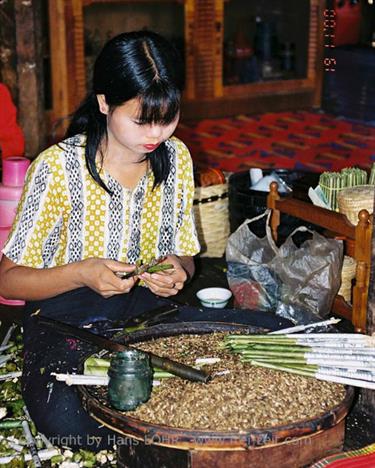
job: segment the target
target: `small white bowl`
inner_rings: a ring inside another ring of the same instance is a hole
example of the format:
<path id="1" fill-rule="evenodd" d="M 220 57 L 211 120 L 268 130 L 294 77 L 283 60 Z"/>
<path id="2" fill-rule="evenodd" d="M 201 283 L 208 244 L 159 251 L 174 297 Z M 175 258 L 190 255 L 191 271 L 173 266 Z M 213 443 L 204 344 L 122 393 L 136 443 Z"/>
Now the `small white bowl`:
<path id="1" fill-rule="evenodd" d="M 232 293 L 229 289 L 216 287 L 210 287 L 212 288 L 207 288 L 199 290 L 196 294 L 197 298 L 199 299 L 201 303 L 204 307 L 219 308 L 224 308 L 227 304 L 232 295 Z"/>

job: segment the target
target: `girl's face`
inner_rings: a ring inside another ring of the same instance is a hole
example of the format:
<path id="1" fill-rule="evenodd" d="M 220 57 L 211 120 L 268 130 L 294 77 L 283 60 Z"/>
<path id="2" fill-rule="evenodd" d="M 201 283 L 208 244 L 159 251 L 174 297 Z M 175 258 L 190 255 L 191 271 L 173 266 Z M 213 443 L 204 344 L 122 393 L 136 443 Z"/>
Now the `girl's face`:
<path id="1" fill-rule="evenodd" d="M 115 108 L 111 112 L 105 100 L 104 95 L 97 95 L 100 111 L 107 116 L 108 146 L 110 150 L 120 150 L 128 154 L 141 156 L 152 151 L 164 141 L 168 139 L 174 132 L 178 124 L 179 116 L 178 114 L 174 121 L 169 124 L 163 125 L 158 123 L 146 124 L 140 124 L 138 120 L 140 113 L 140 103 L 139 99 L 133 99 Z"/>

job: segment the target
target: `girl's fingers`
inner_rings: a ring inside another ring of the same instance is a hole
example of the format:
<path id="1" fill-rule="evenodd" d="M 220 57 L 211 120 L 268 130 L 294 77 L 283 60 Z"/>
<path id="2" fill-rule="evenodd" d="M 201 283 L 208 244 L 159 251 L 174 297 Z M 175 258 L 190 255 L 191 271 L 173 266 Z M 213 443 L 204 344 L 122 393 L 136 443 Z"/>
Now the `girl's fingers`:
<path id="1" fill-rule="evenodd" d="M 175 280 L 173 275 L 166 274 L 162 275 L 157 273 L 152 274 L 148 273 L 143 273 L 140 277 L 141 279 L 150 283 L 152 283 L 162 288 L 166 289 L 170 288 L 175 284 L 176 280 Z"/>
<path id="2" fill-rule="evenodd" d="M 147 280 L 143 278 L 143 280 L 145 284 L 150 290 L 150 291 L 159 296 L 166 297 L 168 297 L 172 295 L 176 295 L 183 286 L 183 283 L 179 282 L 177 283 L 173 283 L 173 282 L 167 285 L 164 284 L 166 283 L 155 283 L 157 282 Z"/>

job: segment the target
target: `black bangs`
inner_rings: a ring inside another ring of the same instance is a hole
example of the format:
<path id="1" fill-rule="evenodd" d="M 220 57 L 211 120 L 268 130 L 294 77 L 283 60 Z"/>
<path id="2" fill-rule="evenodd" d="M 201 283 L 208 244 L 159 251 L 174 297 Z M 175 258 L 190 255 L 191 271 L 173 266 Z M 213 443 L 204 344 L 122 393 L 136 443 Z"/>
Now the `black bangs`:
<path id="1" fill-rule="evenodd" d="M 174 121 L 178 115 L 180 108 L 180 94 L 179 90 L 166 84 L 161 81 L 154 81 L 145 93 L 140 96 L 140 101 L 141 111 L 138 119 L 141 124 L 147 124 L 156 123 L 164 125 L 167 125 Z"/>

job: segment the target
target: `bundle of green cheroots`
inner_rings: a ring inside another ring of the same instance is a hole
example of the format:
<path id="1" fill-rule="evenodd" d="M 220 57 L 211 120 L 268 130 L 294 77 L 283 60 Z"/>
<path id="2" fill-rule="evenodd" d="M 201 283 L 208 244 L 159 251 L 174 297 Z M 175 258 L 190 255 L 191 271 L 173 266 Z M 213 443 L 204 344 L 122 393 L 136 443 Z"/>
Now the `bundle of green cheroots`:
<path id="1" fill-rule="evenodd" d="M 368 182 L 369 185 L 375 185 L 375 163 L 373 163 L 370 174 Z"/>
<path id="2" fill-rule="evenodd" d="M 224 340 L 225 347 L 240 355 L 241 361 L 248 362 L 252 365 L 269 368 L 337 383 L 371 389 L 375 389 L 375 337 L 359 334 L 321 333 L 316 334 L 240 335 L 227 335 Z"/>
<path id="3" fill-rule="evenodd" d="M 323 172 L 320 176 L 319 181 L 319 185 L 326 199 L 326 201 L 332 210 L 338 211 L 337 195 L 342 188 L 352 187 L 367 184 L 367 172 L 361 169 L 348 167 L 341 170 L 341 172 Z"/>

